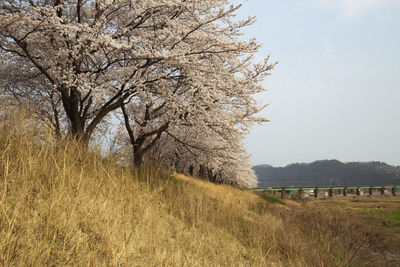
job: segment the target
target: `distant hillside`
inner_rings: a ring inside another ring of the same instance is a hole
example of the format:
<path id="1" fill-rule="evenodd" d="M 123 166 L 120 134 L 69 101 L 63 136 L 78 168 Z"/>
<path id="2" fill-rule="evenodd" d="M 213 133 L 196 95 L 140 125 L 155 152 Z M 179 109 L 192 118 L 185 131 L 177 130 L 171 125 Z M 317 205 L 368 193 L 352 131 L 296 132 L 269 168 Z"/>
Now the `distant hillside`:
<path id="1" fill-rule="evenodd" d="M 253 167 L 258 177 L 259 182 L 258 187 L 262 188 L 269 187 L 292 186 L 328 186 L 375 185 L 383 185 L 400 184 L 400 168 L 396 167 L 380 162 L 357 162 L 343 163 L 337 160 L 323 160 L 308 164 L 300 163 L 292 164 L 285 167 L 273 167 L 269 165 L 258 165 Z"/>

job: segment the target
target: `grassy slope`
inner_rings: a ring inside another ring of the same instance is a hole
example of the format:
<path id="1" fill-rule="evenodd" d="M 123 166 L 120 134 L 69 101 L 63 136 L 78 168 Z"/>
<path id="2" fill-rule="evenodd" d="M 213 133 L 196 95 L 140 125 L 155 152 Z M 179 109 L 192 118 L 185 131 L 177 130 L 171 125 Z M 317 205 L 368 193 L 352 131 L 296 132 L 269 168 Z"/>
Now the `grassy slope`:
<path id="1" fill-rule="evenodd" d="M 172 176 L 155 171 L 150 168 L 136 171 L 116 165 L 113 159 L 104 159 L 95 154 L 82 152 L 71 144 L 66 144 L 58 148 L 33 145 L 29 135 L 10 137 L 9 131 L 0 131 L 0 265 L 11 266 L 50 265 L 93 266 L 105 265 L 112 266 L 269 266 L 339 266 L 377 264 L 380 260 L 368 247 L 373 246 L 380 233 L 354 216 L 349 217 L 347 212 L 311 202 L 298 203 L 291 201 L 280 204 L 246 190 L 236 189 L 226 185 L 216 185 L 178 175 Z"/>

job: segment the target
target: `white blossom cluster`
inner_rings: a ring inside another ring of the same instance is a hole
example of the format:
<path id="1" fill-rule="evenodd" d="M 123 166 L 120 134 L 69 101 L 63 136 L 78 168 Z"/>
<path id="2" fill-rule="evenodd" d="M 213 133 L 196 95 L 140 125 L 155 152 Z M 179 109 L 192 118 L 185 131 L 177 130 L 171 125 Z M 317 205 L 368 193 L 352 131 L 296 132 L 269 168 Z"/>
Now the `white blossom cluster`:
<path id="1" fill-rule="evenodd" d="M 240 6 L 233 6 L 226 0 L 101 0 L 9 0 L 0 2 L 0 56 L 4 62 L 0 70 L 0 78 L 5 81 L 9 78 L 1 75 L 20 65 L 24 67 L 15 70 L 16 76 L 30 80 L 30 89 L 36 91 L 35 98 L 52 96 L 60 98 L 53 101 L 64 115 L 60 114 L 58 119 L 66 118 L 70 133 L 88 142 L 95 128 L 113 112 L 126 126 L 129 142 L 136 158 L 151 158 L 157 149 L 163 154 L 179 153 L 179 163 L 184 158 L 189 166 L 205 166 L 226 181 L 249 187 L 255 186 L 256 180 L 247 154 L 240 143 L 252 125 L 266 120 L 256 115 L 263 108 L 257 105 L 253 95 L 265 91 L 261 83 L 275 65 L 268 63 L 268 57 L 264 62 L 253 64 L 253 57 L 260 45 L 254 40 L 246 41 L 241 37 L 241 29 L 253 23 L 253 17 L 242 21 L 235 19 L 235 13 Z M 20 91 L 27 91 L 26 83 L 22 84 L 14 81 Z M 40 81 L 46 85 L 32 88 L 33 81 Z"/>

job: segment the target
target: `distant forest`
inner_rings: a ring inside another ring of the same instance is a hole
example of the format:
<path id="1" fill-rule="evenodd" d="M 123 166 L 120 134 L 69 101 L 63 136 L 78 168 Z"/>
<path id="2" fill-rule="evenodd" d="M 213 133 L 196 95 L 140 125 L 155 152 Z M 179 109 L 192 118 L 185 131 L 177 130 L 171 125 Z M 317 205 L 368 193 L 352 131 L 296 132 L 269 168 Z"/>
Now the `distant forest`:
<path id="1" fill-rule="evenodd" d="M 274 167 L 270 165 L 258 165 L 253 167 L 259 180 L 258 187 L 261 188 L 271 187 L 308 186 L 312 187 L 335 186 L 350 186 L 359 185 L 367 186 L 400 185 L 400 166 L 395 167 L 382 162 L 357 162 L 343 163 L 337 160 L 323 160 L 307 164 L 301 163 L 292 164 L 285 167 Z"/>

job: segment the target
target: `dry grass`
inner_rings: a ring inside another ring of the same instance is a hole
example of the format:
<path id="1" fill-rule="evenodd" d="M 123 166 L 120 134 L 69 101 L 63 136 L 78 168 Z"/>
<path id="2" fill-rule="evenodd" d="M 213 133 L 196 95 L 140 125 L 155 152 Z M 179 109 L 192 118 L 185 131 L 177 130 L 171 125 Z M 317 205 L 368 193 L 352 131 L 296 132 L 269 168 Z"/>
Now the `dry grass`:
<path id="1" fill-rule="evenodd" d="M 365 224 L 370 225 L 375 228 L 375 245 L 371 249 L 376 257 L 378 263 L 387 266 L 400 266 L 400 196 L 395 197 L 389 196 L 375 196 L 373 197 L 355 197 L 344 200 L 327 200 L 315 203 L 318 206 L 328 206 L 333 210 L 344 210 L 351 216 L 357 217 L 360 220 Z"/>
<path id="2" fill-rule="evenodd" d="M 9 126 L 0 130 L 0 264 L 6 266 L 179 266 L 329 266 L 373 265 L 379 261 L 370 250 L 379 234 L 355 217 L 349 217 L 345 211 L 332 209 L 324 205 L 317 207 L 310 202 L 285 201 L 284 205 L 269 202 L 253 192 L 233 188 L 226 185 L 216 185 L 176 174 L 172 176 L 149 168 L 134 170 L 118 166 L 112 158 L 103 158 L 96 154 L 83 151 L 71 142 L 54 146 L 38 144 L 37 138 L 31 138 L 38 133 Z M 21 121 L 13 125 L 21 125 Z"/>

